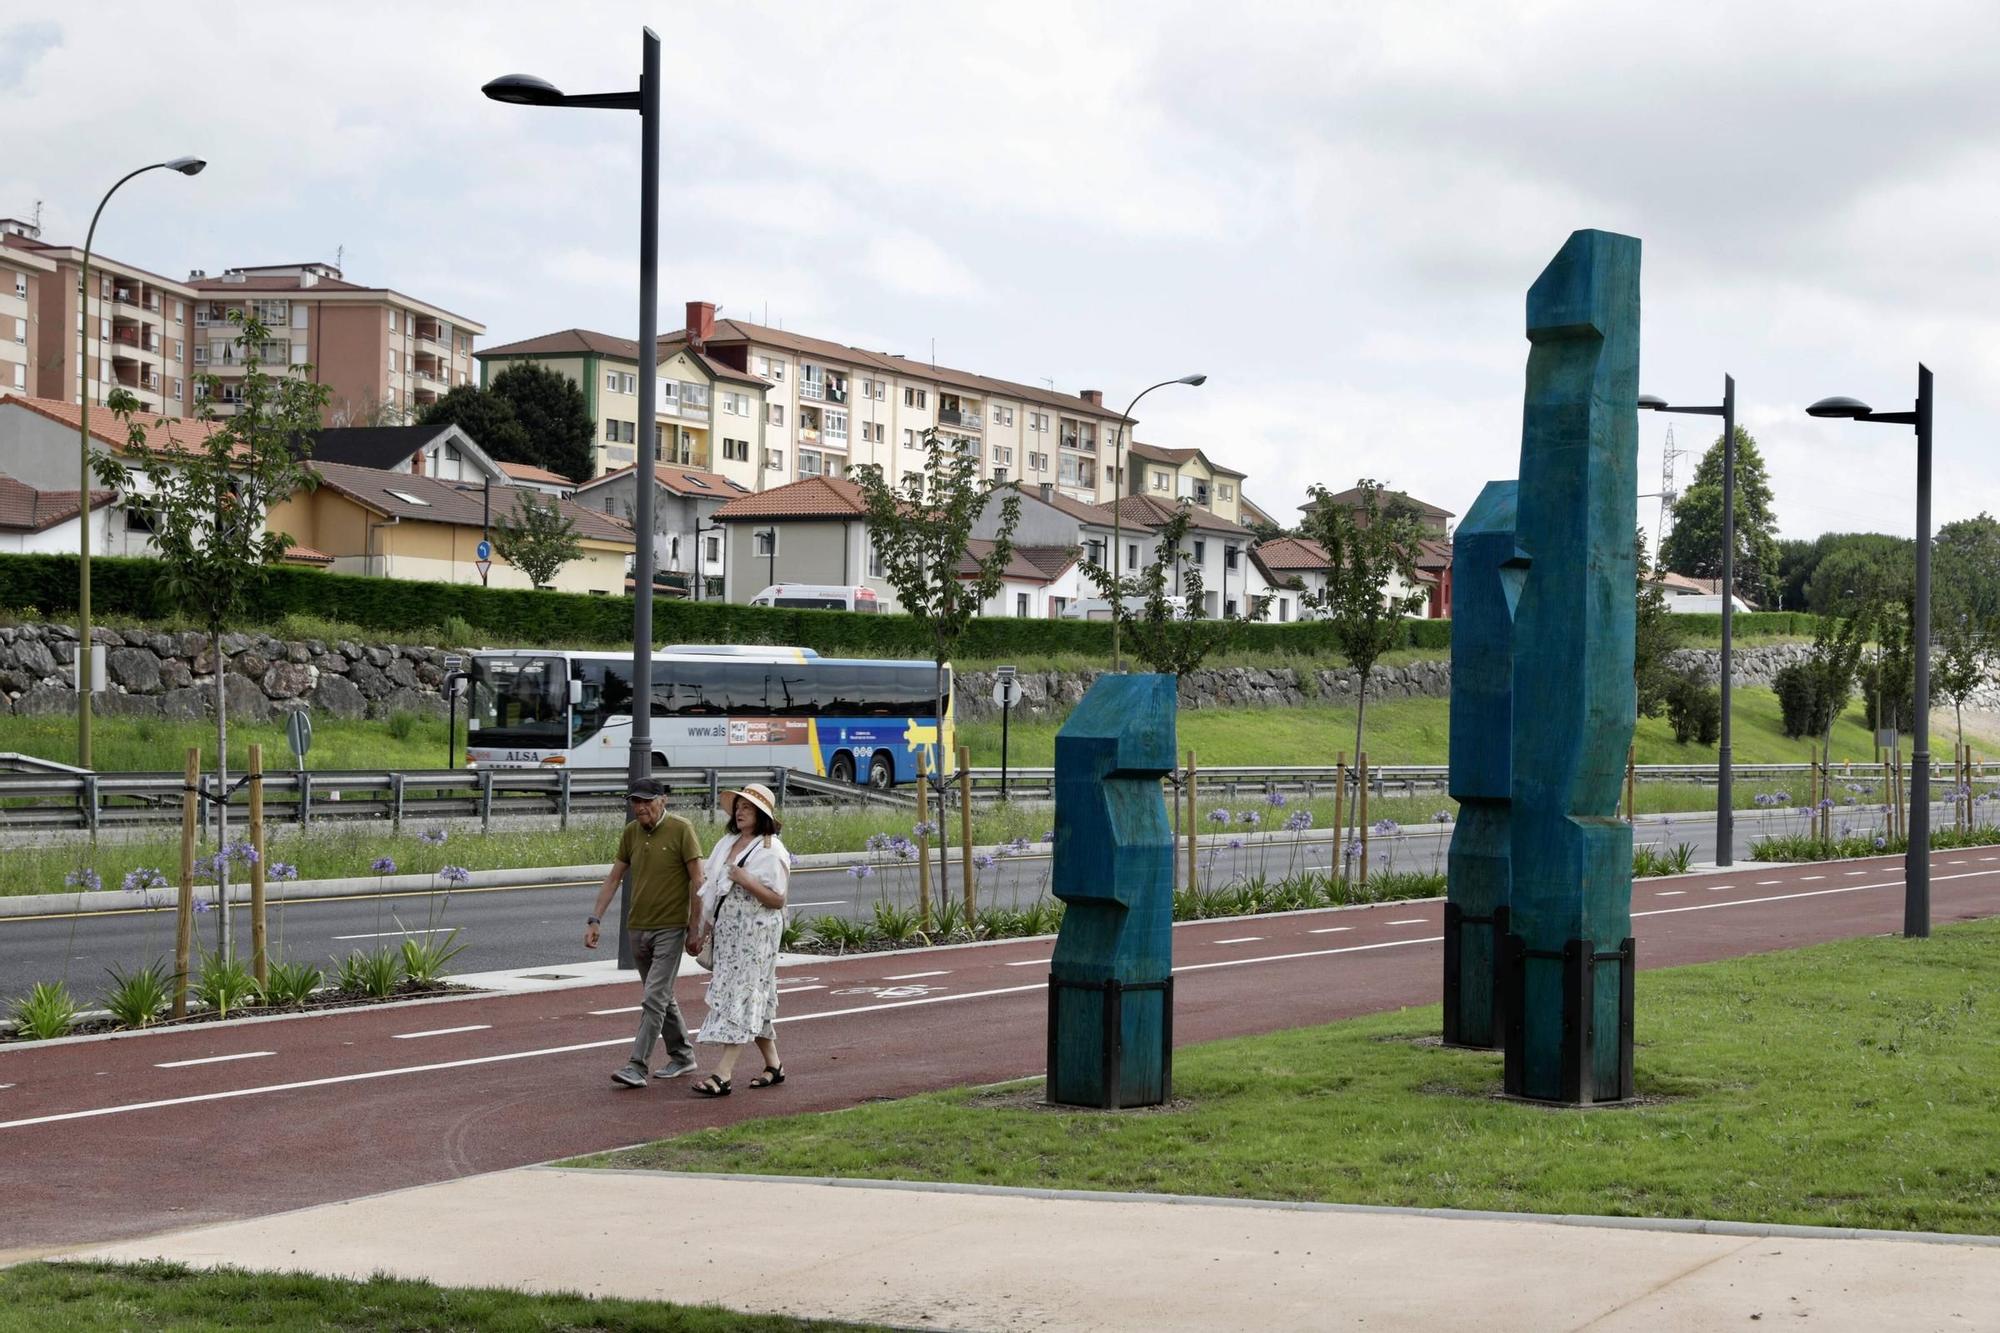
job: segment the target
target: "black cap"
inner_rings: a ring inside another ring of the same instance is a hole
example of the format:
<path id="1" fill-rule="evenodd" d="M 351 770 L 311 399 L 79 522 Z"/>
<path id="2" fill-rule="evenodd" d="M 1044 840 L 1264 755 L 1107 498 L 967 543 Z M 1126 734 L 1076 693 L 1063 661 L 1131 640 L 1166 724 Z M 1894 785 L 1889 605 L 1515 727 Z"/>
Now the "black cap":
<path id="1" fill-rule="evenodd" d="M 629 786 L 627 799 L 640 800 L 652 800 L 661 798 L 665 794 L 661 784 L 651 779 L 640 779 Z"/>

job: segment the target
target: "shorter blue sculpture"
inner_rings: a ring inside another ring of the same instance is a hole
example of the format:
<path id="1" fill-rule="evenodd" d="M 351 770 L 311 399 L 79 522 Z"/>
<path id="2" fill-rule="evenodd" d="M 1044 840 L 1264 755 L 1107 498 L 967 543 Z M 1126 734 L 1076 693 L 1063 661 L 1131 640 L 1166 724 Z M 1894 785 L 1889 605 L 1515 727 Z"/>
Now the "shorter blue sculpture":
<path id="1" fill-rule="evenodd" d="M 1050 969 L 1046 1100 L 1052 1103 L 1111 1108 L 1160 1104 L 1171 1096 L 1173 839 L 1160 779 L 1175 768 L 1176 678 L 1170 675 L 1132 674 L 1100 677 L 1056 736 L 1054 894 L 1067 904 Z"/>

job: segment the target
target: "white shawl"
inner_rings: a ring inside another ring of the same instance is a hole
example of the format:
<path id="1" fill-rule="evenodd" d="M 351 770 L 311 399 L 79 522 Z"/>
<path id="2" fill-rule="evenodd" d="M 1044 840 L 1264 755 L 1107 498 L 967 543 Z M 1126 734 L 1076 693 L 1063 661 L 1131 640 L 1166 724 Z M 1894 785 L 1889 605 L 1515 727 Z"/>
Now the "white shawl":
<path id="1" fill-rule="evenodd" d="M 699 891 L 704 922 L 712 924 L 721 901 L 732 886 L 727 873 L 731 866 L 739 863 L 758 882 L 784 899 L 788 898 L 790 856 L 780 839 L 774 836 L 754 838 L 747 853 L 739 848 L 733 857 L 725 857 L 736 836 L 732 831 L 721 836 L 704 863 L 704 879 Z"/>

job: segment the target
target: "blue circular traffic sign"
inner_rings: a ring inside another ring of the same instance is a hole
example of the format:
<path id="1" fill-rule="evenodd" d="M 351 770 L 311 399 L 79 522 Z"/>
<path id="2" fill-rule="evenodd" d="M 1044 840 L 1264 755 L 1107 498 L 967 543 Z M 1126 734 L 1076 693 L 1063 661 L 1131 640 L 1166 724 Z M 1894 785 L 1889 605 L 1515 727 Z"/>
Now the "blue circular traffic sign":
<path id="1" fill-rule="evenodd" d="M 476 548 L 476 558 L 483 561 L 491 559 L 491 546 L 489 541 L 481 539 Z"/>

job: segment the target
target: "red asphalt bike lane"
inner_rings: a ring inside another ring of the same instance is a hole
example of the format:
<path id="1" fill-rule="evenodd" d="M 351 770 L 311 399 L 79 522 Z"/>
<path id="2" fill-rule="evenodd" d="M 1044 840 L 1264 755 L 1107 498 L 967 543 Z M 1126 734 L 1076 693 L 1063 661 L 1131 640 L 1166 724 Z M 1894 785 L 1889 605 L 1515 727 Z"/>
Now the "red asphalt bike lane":
<path id="1" fill-rule="evenodd" d="M 610 1084 L 636 1022 L 637 988 L 629 983 L 336 1013 L 231 1026 L 203 1025 L 113 1039 L 0 1049 L 0 1254 L 144 1235 L 182 1226 L 247 1217 L 620 1146 L 762 1115 L 828 1110 L 945 1087 L 1040 1075 L 1044 1057 L 1046 967 L 1052 940 L 808 960 L 782 969 L 779 1038 L 790 1078 L 774 1090 L 748 1089 L 757 1061 L 746 1055 L 730 1098 L 695 1098 L 685 1077 L 629 1092 Z M 1431 901 L 1182 924 L 1175 929 L 1177 1044 L 1274 1031 L 1438 1000 L 1442 903 Z M 1903 897 L 1900 857 L 1643 881 L 1634 885 L 1635 934 L 1641 967 L 1700 962 L 1900 929 Z M 2000 914 L 2000 850 L 1936 854 L 1932 910 L 1937 924 Z M 700 1019 L 702 981 L 687 979 L 678 994 L 691 1023 Z"/>

